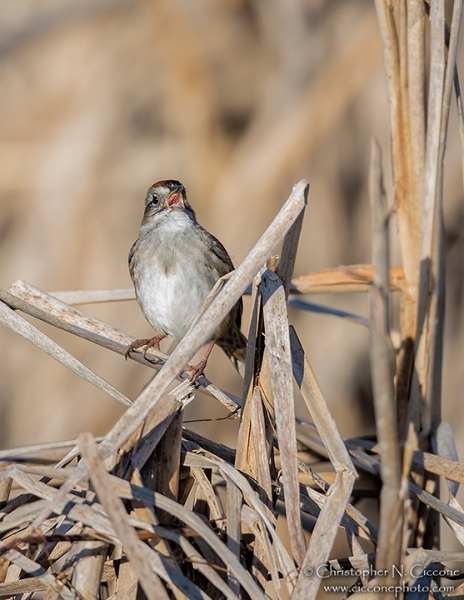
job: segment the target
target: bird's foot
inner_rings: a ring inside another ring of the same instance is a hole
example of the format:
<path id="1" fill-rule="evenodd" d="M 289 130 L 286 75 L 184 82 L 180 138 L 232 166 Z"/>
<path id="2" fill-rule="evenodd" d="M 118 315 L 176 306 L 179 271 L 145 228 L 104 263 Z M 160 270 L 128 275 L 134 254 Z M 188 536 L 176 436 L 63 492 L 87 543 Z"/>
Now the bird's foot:
<path id="1" fill-rule="evenodd" d="M 198 379 L 200 377 L 204 374 L 204 370 L 206 366 L 207 362 L 207 360 L 206 359 L 202 359 L 197 365 L 188 365 L 186 368 L 186 372 L 187 370 L 190 374 L 189 379 L 190 383 L 195 383 Z"/>
<path id="2" fill-rule="evenodd" d="M 215 344 L 214 338 L 209 344 L 204 358 L 196 365 L 189 365 L 186 367 L 186 371 L 190 372 L 189 382 L 195 383 L 199 377 L 203 375 L 208 359 Z"/>
<path id="3" fill-rule="evenodd" d="M 151 338 L 137 339 L 127 346 L 124 354 L 126 361 L 130 354 L 131 351 L 139 348 L 143 348 L 143 355 L 145 359 L 148 349 L 153 347 L 160 351 L 160 344 L 161 340 L 165 338 L 165 335 L 157 335 Z"/>

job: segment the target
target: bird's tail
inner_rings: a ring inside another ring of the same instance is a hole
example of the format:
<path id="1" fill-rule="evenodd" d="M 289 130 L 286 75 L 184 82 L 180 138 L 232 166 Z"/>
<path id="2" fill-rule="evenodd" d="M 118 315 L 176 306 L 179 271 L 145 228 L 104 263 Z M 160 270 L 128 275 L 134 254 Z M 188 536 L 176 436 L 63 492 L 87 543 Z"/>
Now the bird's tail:
<path id="1" fill-rule="evenodd" d="M 221 348 L 231 361 L 234 366 L 239 373 L 243 378 L 244 374 L 246 357 L 247 344 L 247 340 L 240 330 L 235 329 L 233 338 L 229 339 L 219 338 L 216 343 Z"/>

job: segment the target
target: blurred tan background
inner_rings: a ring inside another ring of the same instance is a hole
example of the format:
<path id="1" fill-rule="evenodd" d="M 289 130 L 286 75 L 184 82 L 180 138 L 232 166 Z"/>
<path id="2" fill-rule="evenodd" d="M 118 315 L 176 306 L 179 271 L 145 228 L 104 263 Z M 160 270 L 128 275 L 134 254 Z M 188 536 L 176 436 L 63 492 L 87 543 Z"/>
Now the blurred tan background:
<path id="1" fill-rule="evenodd" d="M 0 284 L 4 289 L 19 278 L 47 291 L 131 287 L 126 256 L 138 233 L 146 188 L 157 179 L 174 178 L 184 182 L 200 223 L 222 240 L 237 263 L 241 261 L 286 199 L 294 182 L 306 177 L 311 187 L 295 273 L 300 275 L 323 268 L 370 261 L 370 216 L 366 185 L 371 136 L 376 136 L 382 144 L 387 185 L 390 190 L 388 119 L 382 50 L 373 1 L 364 0 L 113 0 L 17 0 L 0 4 Z M 0 448 L 70 438 L 83 429 L 104 435 L 124 408 L 69 372 L 20 337 L 0 325 Z M 367 329 L 344 320 L 290 309 L 290 317 L 302 340 L 343 436 L 359 435 L 373 432 Z M 464 378 L 462 187 L 459 141 L 453 106 L 446 175 L 447 272 L 448 284 L 444 385 L 444 418 L 451 420 L 457 438 L 463 426 L 462 409 Z M 153 374 L 150 370 L 34 321 L 41 329 L 133 399 Z M 134 301 L 81 308 L 139 338 L 152 334 Z M 240 381 L 219 350 L 215 350 L 206 374 L 216 383 L 240 395 Z M 366 315 L 369 307 L 365 297 L 345 295 L 338 297 L 320 296 L 310 300 Z M 190 404 L 186 419 L 225 416 L 225 411 L 210 398 Z M 232 444 L 235 424 L 192 424 L 197 430 Z"/>

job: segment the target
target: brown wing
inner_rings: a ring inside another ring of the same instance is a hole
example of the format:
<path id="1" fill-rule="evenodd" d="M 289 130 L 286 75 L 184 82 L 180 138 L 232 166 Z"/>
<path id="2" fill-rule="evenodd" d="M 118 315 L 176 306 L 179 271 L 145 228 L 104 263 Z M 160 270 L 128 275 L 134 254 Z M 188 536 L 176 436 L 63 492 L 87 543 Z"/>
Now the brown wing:
<path id="1" fill-rule="evenodd" d="M 139 241 L 139 239 L 137 239 L 133 244 L 130 250 L 128 258 L 129 271 L 131 276 L 132 280 L 134 280 L 134 254 Z"/>
<path id="2" fill-rule="evenodd" d="M 221 276 L 225 275 L 231 271 L 235 268 L 231 259 L 227 251 L 220 241 L 212 235 L 208 234 L 210 237 L 210 247 L 212 251 L 215 258 L 216 267 Z"/>

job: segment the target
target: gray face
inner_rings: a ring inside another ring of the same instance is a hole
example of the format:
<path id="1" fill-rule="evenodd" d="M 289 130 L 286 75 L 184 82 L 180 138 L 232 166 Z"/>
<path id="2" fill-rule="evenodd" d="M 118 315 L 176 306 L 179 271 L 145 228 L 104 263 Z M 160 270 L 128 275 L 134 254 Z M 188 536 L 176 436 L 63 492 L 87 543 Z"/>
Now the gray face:
<path id="1" fill-rule="evenodd" d="M 146 224 L 163 211 L 185 211 L 192 220 L 195 220 L 194 212 L 188 203 L 186 196 L 186 191 L 183 185 L 179 182 L 175 180 L 163 180 L 152 185 L 148 190 L 145 202 L 145 211 L 142 225 Z"/>

